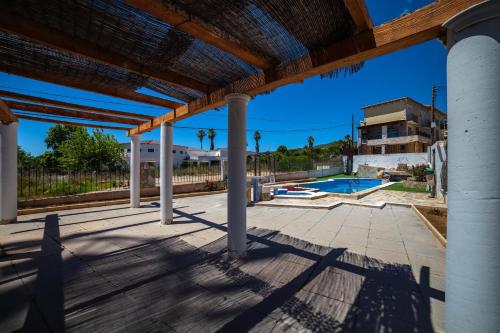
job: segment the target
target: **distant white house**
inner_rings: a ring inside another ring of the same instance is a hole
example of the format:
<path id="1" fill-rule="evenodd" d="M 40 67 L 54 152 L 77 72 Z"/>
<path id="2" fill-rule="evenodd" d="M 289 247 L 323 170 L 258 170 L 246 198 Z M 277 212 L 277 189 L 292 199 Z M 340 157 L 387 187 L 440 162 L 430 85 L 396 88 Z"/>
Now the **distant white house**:
<path id="1" fill-rule="evenodd" d="M 199 164 L 204 163 L 210 164 L 215 161 L 227 160 L 227 148 L 222 148 L 211 151 L 207 151 L 192 147 L 177 145 L 173 145 L 173 164 L 177 167 L 186 162 Z M 157 140 L 144 140 L 146 141 L 141 141 L 140 158 L 141 163 L 147 163 L 157 165 L 160 163 L 160 142 Z M 121 144 L 125 151 L 125 159 L 128 164 L 130 163 L 130 143 L 123 143 Z M 251 155 L 251 152 L 247 153 Z"/>

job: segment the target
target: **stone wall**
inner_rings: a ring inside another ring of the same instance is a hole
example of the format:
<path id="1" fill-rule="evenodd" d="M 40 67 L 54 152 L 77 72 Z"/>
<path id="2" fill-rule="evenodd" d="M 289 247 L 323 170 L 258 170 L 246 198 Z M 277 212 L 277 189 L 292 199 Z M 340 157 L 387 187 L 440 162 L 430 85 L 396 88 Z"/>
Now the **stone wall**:
<path id="1" fill-rule="evenodd" d="M 112 191 L 103 191 L 73 195 L 48 198 L 23 201 L 18 202 L 18 208 L 30 208 L 79 203 L 97 201 L 104 201 L 130 198 L 129 190 L 114 190 Z M 198 192 L 208 191 L 207 184 L 205 183 L 194 183 L 192 184 L 179 184 L 173 186 L 173 193 L 178 194 Z M 149 187 L 147 188 L 141 188 L 141 197 L 145 197 L 160 196 L 160 187 Z M 212 182 L 221 189 L 225 186 L 222 182 Z"/>

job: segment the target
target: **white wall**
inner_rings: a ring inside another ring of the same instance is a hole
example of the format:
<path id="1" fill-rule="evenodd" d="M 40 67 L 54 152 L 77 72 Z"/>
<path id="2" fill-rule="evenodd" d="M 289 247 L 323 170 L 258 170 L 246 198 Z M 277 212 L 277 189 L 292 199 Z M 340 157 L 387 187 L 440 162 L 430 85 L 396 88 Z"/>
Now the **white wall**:
<path id="1" fill-rule="evenodd" d="M 160 145 L 157 143 L 141 143 L 140 152 L 140 158 L 141 162 L 153 162 L 159 165 L 160 159 Z M 173 162 L 174 166 L 178 166 L 182 164 L 184 160 L 189 156 L 184 146 L 173 145 Z M 121 145 L 125 151 L 125 159 L 128 164 L 130 163 L 130 153 L 129 151 L 130 147 L 130 143 L 125 143 Z"/>
<path id="2" fill-rule="evenodd" d="M 375 155 L 355 155 L 353 165 L 353 171 L 357 173 L 358 165 L 367 165 L 386 168 L 387 169 L 393 169 L 397 168 L 398 164 L 406 164 L 409 166 L 420 164 L 428 164 L 429 162 L 428 153 L 404 153 L 400 154 L 387 154 L 383 155 L 379 154 Z"/>

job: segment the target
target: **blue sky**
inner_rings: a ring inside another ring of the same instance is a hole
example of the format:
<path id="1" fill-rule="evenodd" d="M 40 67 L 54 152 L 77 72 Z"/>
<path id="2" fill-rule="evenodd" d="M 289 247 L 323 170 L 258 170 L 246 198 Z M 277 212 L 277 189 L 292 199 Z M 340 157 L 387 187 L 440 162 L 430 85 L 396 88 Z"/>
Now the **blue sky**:
<path id="1" fill-rule="evenodd" d="M 311 78 L 302 83 L 279 88 L 271 94 L 258 96 L 250 102 L 248 110 L 248 128 L 261 130 L 261 150 L 272 150 L 283 143 L 288 147 L 302 147 L 306 144 L 308 135 L 314 136 L 316 144 L 328 142 L 339 139 L 350 132 L 352 113 L 357 124 L 362 117 L 361 107 L 391 99 L 408 96 L 426 104 L 430 103 L 432 83 L 441 86 L 436 102 L 439 109 L 446 111 L 445 83 L 446 79 L 446 52 L 442 44 L 435 40 L 368 61 L 358 73 L 345 77 L 330 79 Z M 0 72 L 0 89 L 24 93 L 76 103 L 106 108 L 159 115 L 167 111 L 160 108 L 136 103 L 5 74 Z M 430 1 L 388 0 L 367 0 L 367 5 L 375 25 L 394 18 L 420 7 Z M 19 129 L 19 145 L 34 154 L 41 154 L 45 149 L 43 140 L 51 124 L 22 120 Z M 227 128 L 227 110 L 224 106 L 220 111 L 212 110 L 176 123 L 177 126 Z M 183 145 L 200 146 L 194 129 L 175 128 L 174 133 L 174 143 Z M 226 147 L 227 131 L 217 131 L 216 147 Z M 105 131 L 115 135 L 118 141 L 124 142 L 129 140 L 122 131 Z M 141 136 L 143 140 L 160 138 L 158 129 Z M 304 129 L 308 131 L 283 133 L 268 133 L 264 130 L 287 130 L 290 129 Z M 248 132 L 249 150 L 253 147 L 253 132 Z M 328 126 L 329 130 L 317 130 Z M 43 93 L 32 93 L 25 90 L 35 91 Z M 209 147 L 206 139 L 204 147 Z"/>

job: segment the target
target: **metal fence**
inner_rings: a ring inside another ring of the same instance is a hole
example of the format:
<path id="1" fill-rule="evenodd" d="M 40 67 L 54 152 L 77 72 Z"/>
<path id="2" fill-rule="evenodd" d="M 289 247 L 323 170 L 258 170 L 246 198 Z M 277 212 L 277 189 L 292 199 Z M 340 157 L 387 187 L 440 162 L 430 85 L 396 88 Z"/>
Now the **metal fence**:
<path id="1" fill-rule="evenodd" d="M 42 198 L 65 196 L 98 191 L 104 191 L 128 189 L 130 182 L 130 172 L 128 167 L 113 168 L 109 167 L 102 167 L 97 170 L 51 169 L 41 167 L 21 166 L 18 169 L 18 200 L 21 201 Z M 247 176 L 266 176 L 290 172 L 326 169 L 341 165 L 341 159 L 337 158 L 321 161 L 316 161 L 309 158 L 295 157 L 280 158 L 272 154 L 260 154 L 247 157 Z M 216 161 L 209 164 L 205 163 L 198 164 L 188 163 L 173 169 L 173 184 L 186 184 L 225 181 L 227 170 L 227 161 Z M 160 171 L 157 166 L 141 165 L 141 187 L 154 187 L 159 186 Z"/>
<path id="2" fill-rule="evenodd" d="M 58 169 L 57 170 L 40 167 L 28 167 L 22 166 L 18 168 L 18 201 L 40 198 L 72 195 L 95 191 L 112 190 L 128 188 L 130 173 L 128 169 L 123 168 L 115 169 L 105 168 L 98 170 L 76 170 L 68 169 L 64 170 Z"/>

